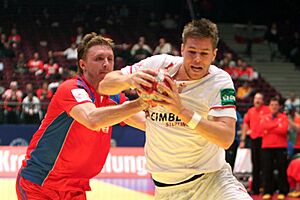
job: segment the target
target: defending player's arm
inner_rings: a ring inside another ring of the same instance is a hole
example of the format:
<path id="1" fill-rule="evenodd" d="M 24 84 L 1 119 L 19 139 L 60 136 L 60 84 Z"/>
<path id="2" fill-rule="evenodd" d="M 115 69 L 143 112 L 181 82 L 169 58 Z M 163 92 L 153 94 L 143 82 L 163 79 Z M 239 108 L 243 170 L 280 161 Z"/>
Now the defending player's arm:
<path id="1" fill-rule="evenodd" d="M 235 126 L 236 120 L 231 117 L 219 117 L 209 116 L 208 119 L 201 118 L 201 116 L 190 109 L 183 106 L 175 84 L 170 78 L 167 79 L 172 89 L 162 86 L 168 95 L 164 95 L 157 93 L 155 94 L 164 101 L 155 101 L 160 105 L 164 107 L 176 115 L 184 122 L 194 129 L 203 137 L 212 142 L 225 149 L 229 148 L 233 142 L 235 134 Z"/>
<path id="2" fill-rule="evenodd" d="M 99 83 L 98 90 L 100 93 L 110 95 L 119 93 L 122 91 L 130 88 L 139 90 L 141 92 L 146 92 L 142 87 L 151 87 L 153 82 L 155 81 L 155 77 L 157 74 L 158 69 L 162 67 L 166 58 L 165 55 L 157 55 L 155 56 L 149 57 L 141 61 L 130 66 L 125 67 L 120 70 L 111 72 L 106 75 L 103 80 Z"/>
<path id="3" fill-rule="evenodd" d="M 120 105 L 117 105 L 97 108 L 94 104 L 89 102 L 77 105 L 72 108 L 70 112 L 71 117 L 77 121 L 90 129 L 94 130 L 98 130 L 101 128 L 114 125 L 123 121 L 130 117 L 136 113 L 145 109 L 149 106 L 142 99 L 136 99 L 138 100 L 130 101 L 126 102 Z M 141 124 L 136 124 L 136 126 L 143 128 Z M 131 121 L 131 123 L 134 123 L 134 117 Z"/>

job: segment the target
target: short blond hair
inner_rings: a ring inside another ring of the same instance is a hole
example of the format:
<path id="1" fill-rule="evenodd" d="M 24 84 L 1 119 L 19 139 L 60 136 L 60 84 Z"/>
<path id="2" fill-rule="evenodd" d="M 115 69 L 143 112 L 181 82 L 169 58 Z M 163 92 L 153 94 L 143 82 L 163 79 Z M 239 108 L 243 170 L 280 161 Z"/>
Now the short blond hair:
<path id="1" fill-rule="evenodd" d="M 199 19 L 201 20 L 194 20 L 185 25 L 182 35 L 182 41 L 185 45 L 187 38 L 191 37 L 192 38 L 211 38 L 213 47 L 216 48 L 219 40 L 218 33 L 218 29 L 216 24 L 207 19 L 203 18 Z"/>

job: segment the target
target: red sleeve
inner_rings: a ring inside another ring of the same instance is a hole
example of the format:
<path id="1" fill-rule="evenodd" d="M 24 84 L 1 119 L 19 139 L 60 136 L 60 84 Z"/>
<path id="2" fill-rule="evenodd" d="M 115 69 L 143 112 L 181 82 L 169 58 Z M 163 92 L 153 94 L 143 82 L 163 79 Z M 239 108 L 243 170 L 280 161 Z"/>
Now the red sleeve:
<path id="1" fill-rule="evenodd" d="M 69 114 L 69 113 L 74 106 L 78 105 L 83 103 L 92 102 L 92 101 L 87 91 L 78 85 L 77 84 L 75 79 L 70 79 L 59 86 L 58 90 L 56 91 L 55 96 L 57 99 L 58 105 Z"/>

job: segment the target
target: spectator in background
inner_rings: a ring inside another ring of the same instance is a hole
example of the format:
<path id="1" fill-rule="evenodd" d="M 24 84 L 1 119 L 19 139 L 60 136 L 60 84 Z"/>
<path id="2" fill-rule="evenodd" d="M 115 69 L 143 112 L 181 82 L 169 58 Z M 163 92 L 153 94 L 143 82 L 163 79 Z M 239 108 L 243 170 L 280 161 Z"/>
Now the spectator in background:
<path id="1" fill-rule="evenodd" d="M 18 84 L 16 81 L 12 81 L 10 84 L 10 88 L 5 90 L 3 94 L 2 93 L 2 98 L 4 102 L 4 123 L 17 123 L 19 122 L 20 106 L 20 105 L 22 101 L 22 91 L 18 89 Z"/>
<path id="2" fill-rule="evenodd" d="M 223 54 L 223 58 L 221 59 L 219 63 L 219 67 L 223 69 L 229 66 L 233 66 L 234 67 L 236 66 L 236 62 L 233 59 L 233 57 L 232 53 L 228 52 L 226 52 Z"/>
<path id="3" fill-rule="evenodd" d="M 237 91 L 236 98 L 242 100 L 246 99 L 253 93 L 253 89 L 250 85 L 248 81 L 245 81 L 242 86 L 238 87 Z"/>
<path id="4" fill-rule="evenodd" d="M 288 98 L 285 102 L 284 105 L 285 103 L 285 110 L 288 112 L 294 107 L 299 114 L 300 110 L 300 100 L 296 95 L 294 92 L 290 92 L 290 94 Z"/>
<path id="5" fill-rule="evenodd" d="M 170 43 L 166 42 L 165 38 L 160 38 L 159 40 L 159 44 L 155 49 L 153 53 L 154 55 L 161 54 L 171 54 L 172 52 L 172 45 Z"/>
<path id="6" fill-rule="evenodd" d="M 177 48 L 173 46 L 172 45 L 172 50 L 171 55 L 176 56 L 181 56 L 181 54 L 178 49 L 179 48 Z"/>
<path id="7" fill-rule="evenodd" d="M 169 30 L 173 30 L 177 28 L 177 22 L 172 18 L 171 14 L 167 13 L 166 13 L 164 17 L 165 18 L 161 20 L 161 26 L 165 29 Z"/>
<path id="8" fill-rule="evenodd" d="M 230 75 L 233 80 L 237 80 L 239 75 L 239 69 L 236 67 L 232 65 L 228 65 L 228 66 L 224 68 L 224 72 L 225 71 Z M 225 65 L 225 62 L 227 62 L 227 58 L 225 58 L 226 59 L 223 59 Z"/>
<path id="9" fill-rule="evenodd" d="M 269 107 L 264 105 L 264 97 L 262 93 L 256 93 L 254 97 L 253 103 L 253 107 L 250 108 L 245 115 L 242 130 L 240 145 L 241 149 L 245 147 L 245 144 L 246 136 L 250 136 L 251 144 L 251 150 L 252 172 L 252 176 L 253 180 L 252 189 L 251 193 L 255 194 L 259 194 L 259 190 L 261 185 L 261 151 L 262 137 L 262 133 L 260 125 L 260 121 L 263 115 L 267 114 L 271 111 L 269 111 Z"/>
<path id="10" fill-rule="evenodd" d="M 41 110 L 40 101 L 37 97 L 32 94 L 34 93 L 28 93 L 26 97 L 23 99 L 22 106 L 22 121 L 26 124 L 35 124 L 40 122 L 41 116 L 42 115 Z"/>
<path id="11" fill-rule="evenodd" d="M 44 63 L 40 58 L 40 56 L 38 52 L 34 52 L 33 57 L 29 60 L 27 65 L 28 67 L 29 72 L 31 73 L 35 73 L 39 70 L 43 70 Z"/>
<path id="12" fill-rule="evenodd" d="M 50 82 L 48 86 L 48 89 L 52 91 L 53 95 L 54 94 L 59 86 L 64 80 L 62 78 L 61 74 L 55 74 L 55 75 L 51 77 Z"/>
<path id="13" fill-rule="evenodd" d="M 17 94 L 17 91 L 13 90 L 10 95 L 5 98 L 4 101 L 4 123 L 12 124 L 16 124 L 19 123 L 20 107 L 22 102 L 22 98 Z"/>
<path id="14" fill-rule="evenodd" d="M 126 43 L 124 43 L 120 45 L 115 45 L 115 60 L 116 58 L 115 65 L 117 69 L 119 69 L 124 66 L 128 64 L 132 61 L 132 57 L 130 51 L 130 45 Z"/>
<path id="15" fill-rule="evenodd" d="M 57 56 L 65 56 L 67 60 L 76 60 L 77 58 L 77 47 L 76 43 L 71 43 L 71 46 L 65 50 L 63 51 L 58 51 L 54 52 L 54 55 Z"/>
<path id="16" fill-rule="evenodd" d="M 47 62 L 48 64 L 51 59 L 56 63 L 57 61 L 54 55 L 54 52 L 51 50 L 50 49 L 47 53 L 47 57 L 46 64 Z"/>
<path id="17" fill-rule="evenodd" d="M 6 57 L 10 58 L 15 57 L 15 52 L 11 49 L 11 45 L 10 44 L 7 40 L 7 38 L 5 34 L 1 34 L 0 49 L 0 57 Z"/>
<path id="18" fill-rule="evenodd" d="M 235 138 L 233 144 L 227 149 L 225 153 L 226 153 L 226 160 L 230 165 L 232 169 L 233 172 L 234 170 L 235 160 L 236 158 L 237 150 L 239 146 L 240 140 L 240 136 L 241 126 L 243 122 L 243 119 L 241 115 L 237 110 L 236 112 L 237 118 L 235 132 Z"/>
<path id="19" fill-rule="evenodd" d="M 262 167 L 263 183 L 264 191 L 263 200 L 271 200 L 274 192 L 274 176 L 273 171 L 276 169 L 278 172 L 278 179 L 277 184 L 279 191 L 277 198 L 279 200 L 284 200 L 286 195 L 289 191 L 287 179 L 287 150 L 288 142 L 287 144 L 288 124 L 289 124 L 288 119 L 286 115 L 280 112 L 280 103 L 278 98 L 272 98 L 269 105 L 270 113 L 267 114 L 261 117 L 260 125 L 263 134 L 262 137 L 262 160 L 263 158 Z"/>
<path id="20" fill-rule="evenodd" d="M 17 33 L 17 29 L 16 28 L 12 28 L 11 31 L 11 33 L 8 38 L 8 42 L 13 49 L 14 47 L 14 49 L 19 47 L 21 42 L 21 36 Z"/>
<path id="21" fill-rule="evenodd" d="M 26 83 L 25 87 L 25 91 L 23 92 L 22 99 L 24 99 L 29 93 L 33 93 L 36 94 L 34 93 L 33 84 L 31 83 Z"/>
<path id="22" fill-rule="evenodd" d="M 51 77 L 55 76 L 55 74 L 61 73 L 59 72 L 63 70 L 62 69 L 56 62 L 55 63 L 53 59 L 50 59 L 48 63 L 44 64 L 43 71 L 45 75 L 46 80 L 47 79 L 51 79 Z"/>
<path id="23" fill-rule="evenodd" d="M 77 66 L 75 65 L 70 65 L 67 70 L 67 73 L 65 77 L 64 76 L 65 79 L 74 78 L 77 74 Z"/>
<path id="24" fill-rule="evenodd" d="M 51 90 L 49 89 L 48 88 L 48 83 L 49 82 L 45 81 L 41 84 L 43 85 L 38 89 L 37 89 L 36 93 L 39 100 L 40 100 L 41 106 L 42 117 L 40 118 L 42 119 L 46 113 L 48 106 L 49 103 L 51 99 L 53 94 Z"/>
<path id="25" fill-rule="evenodd" d="M 12 81 L 10 84 L 10 88 L 5 90 L 5 91 L 2 96 L 2 98 L 3 100 L 11 98 L 13 92 L 14 93 L 15 93 L 17 97 L 22 99 L 22 96 L 23 94 L 21 90 L 18 90 L 18 82 L 16 81 Z"/>
<path id="26" fill-rule="evenodd" d="M 42 100 L 47 99 L 50 101 L 50 100 L 52 96 L 52 91 L 48 89 L 48 83 L 49 82 L 45 81 L 41 84 L 43 85 L 38 89 L 37 89 L 36 93 L 38 98 L 42 101 Z"/>
<path id="27" fill-rule="evenodd" d="M 16 73 L 24 73 L 28 72 L 28 70 L 27 63 L 25 59 L 24 53 L 20 53 L 18 56 L 18 58 L 15 64 L 14 65 L 14 69 Z"/>
<path id="28" fill-rule="evenodd" d="M 138 42 L 139 43 L 134 44 L 131 50 L 131 55 L 137 59 L 138 60 L 144 59 L 140 57 L 142 57 L 146 58 L 143 56 L 138 56 L 143 50 L 143 54 L 150 55 L 152 54 L 152 49 L 148 46 L 150 45 L 147 45 L 145 41 L 145 37 L 144 36 L 140 36 Z M 140 50 L 139 51 L 139 52 L 136 51 Z"/>
<path id="29" fill-rule="evenodd" d="M 76 35 L 71 38 L 72 43 L 75 43 L 76 45 L 80 44 L 81 41 L 84 35 L 83 32 L 83 28 L 82 26 L 78 26 L 76 29 Z"/>
<path id="30" fill-rule="evenodd" d="M 252 67 L 247 64 L 247 62 L 241 59 L 239 59 L 238 62 L 238 69 L 237 71 L 238 75 L 238 79 L 241 80 L 252 81 L 254 78 L 254 72 Z"/>
<path id="31" fill-rule="evenodd" d="M 276 56 L 279 52 L 279 47 L 278 49 L 279 41 L 279 36 L 278 32 L 277 25 L 274 21 L 271 26 L 267 31 L 265 37 L 265 38 L 267 41 L 271 52 L 270 59 L 272 62 Z"/>

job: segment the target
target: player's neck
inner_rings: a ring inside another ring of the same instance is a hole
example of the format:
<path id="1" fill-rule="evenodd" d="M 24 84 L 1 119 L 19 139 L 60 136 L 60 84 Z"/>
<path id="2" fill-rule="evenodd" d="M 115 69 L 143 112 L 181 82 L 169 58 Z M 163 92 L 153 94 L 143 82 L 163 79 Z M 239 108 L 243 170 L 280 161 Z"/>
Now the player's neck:
<path id="1" fill-rule="evenodd" d="M 177 72 L 172 78 L 175 80 L 180 81 L 186 81 L 190 80 L 190 79 L 185 70 L 183 66 L 181 66 Z"/>
<path id="2" fill-rule="evenodd" d="M 97 92 L 99 81 L 97 80 L 93 80 L 95 79 L 91 78 L 87 75 L 83 75 L 84 79 L 87 81 L 90 86 L 92 86 Z"/>

